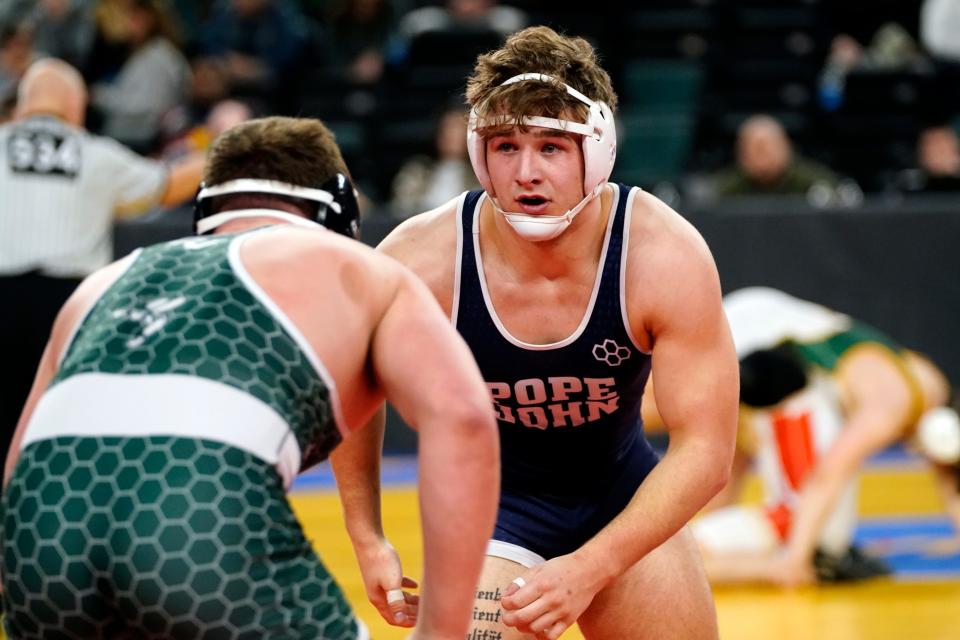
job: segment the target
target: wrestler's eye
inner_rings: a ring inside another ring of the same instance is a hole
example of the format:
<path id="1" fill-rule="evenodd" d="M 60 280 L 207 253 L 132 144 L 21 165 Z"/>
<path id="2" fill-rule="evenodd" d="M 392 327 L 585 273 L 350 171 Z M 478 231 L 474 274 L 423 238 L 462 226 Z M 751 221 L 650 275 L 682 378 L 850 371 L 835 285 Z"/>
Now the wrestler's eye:
<path id="1" fill-rule="evenodd" d="M 515 147 L 512 143 L 508 142 L 499 142 L 495 147 L 496 151 L 505 152 L 515 149 Z"/>

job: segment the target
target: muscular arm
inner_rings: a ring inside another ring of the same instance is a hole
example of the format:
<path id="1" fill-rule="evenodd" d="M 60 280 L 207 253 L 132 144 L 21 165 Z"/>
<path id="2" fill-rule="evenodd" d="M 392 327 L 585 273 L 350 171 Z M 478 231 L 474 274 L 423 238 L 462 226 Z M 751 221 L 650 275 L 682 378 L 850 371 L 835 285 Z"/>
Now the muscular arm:
<path id="1" fill-rule="evenodd" d="M 468 349 L 446 319 L 424 285 L 404 271 L 403 282 L 375 331 L 372 349 L 374 371 L 387 396 L 407 423 L 419 431 L 419 488 L 424 537 L 425 564 L 418 627 L 430 637 L 461 637 L 465 636 L 487 542 L 492 532 L 499 488 L 499 454 L 496 427 L 490 407 L 486 387 Z"/>
<path id="2" fill-rule="evenodd" d="M 719 280 L 706 247 L 697 242 L 681 267 L 663 275 L 657 293 L 663 302 L 648 325 L 654 341 L 653 353 L 654 387 L 658 411 L 670 436 L 669 447 L 664 457 L 645 480 L 625 510 L 578 552 L 598 563 L 608 581 L 620 574 L 676 532 L 727 483 L 734 449 L 738 394 L 737 360 L 721 304 Z"/>
<path id="3" fill-rule="evenodd" d="M 383 404 L 373 417 L 360 429 L 349 437 L 336 448 L 330 458 L 332 468 L 336 477 L 345 524 L 360 568 L 368 598 L 388 623 L 412 627 L 417 617 L 416 596 L 406 593 L 403 600 L 388 601 L 388 593 L 397 589 L 416 586 L 415 582 L 404 578 L 399 557 L 385 536 L 382 524 L 381 503 L 381 460 L 385 421 L 385 407 Z"/>
<path id="4" fill-rule="evenodd" d="M 335 451 L 331 460 L 337 479 L 346 523 L 363 574 L 368 597 L 389 623 L 407 625 L 412 623 L 409 617 L 410 610 L 395 605 L 392 611 L 386 601 L 386 591 L 401 587 L 400 561 L 384 536 L 380 511 L 380 460 L 385 422 L 385 412 L 383 407 L 360 432 L 352 436 Z M 394 258 L 411 268 L 422 278 L 430 280 L 430 273 L 437 271 L 430 258 L 438 253 L 429 246 L 441 240 L 434 237 L 433 221 L 429 213 L 410 219 L 396 229 L 378 246 L 378 251 Z M 447 230 L 448 240 L 455 241 L 455 230 L 451 224 Z M 397 611 L 405 611 L 406 619 L 395 618 Z M 452 267 L 449 279 L 450 294 L 452 292 Z M 443 275 L 433 279 L 434 283 L 444 280 Z"/>
<path id="5" fill-rule="evenodd" d="M 338 446 L 331 455 L 330 462 L 337 481 L 347 529 L 355 548 L 379 541 L 383 535 L 380 504 L 380 485 L 381 455 L 385 423 L 385 407 L 381 407 L 368 423 Z"/>

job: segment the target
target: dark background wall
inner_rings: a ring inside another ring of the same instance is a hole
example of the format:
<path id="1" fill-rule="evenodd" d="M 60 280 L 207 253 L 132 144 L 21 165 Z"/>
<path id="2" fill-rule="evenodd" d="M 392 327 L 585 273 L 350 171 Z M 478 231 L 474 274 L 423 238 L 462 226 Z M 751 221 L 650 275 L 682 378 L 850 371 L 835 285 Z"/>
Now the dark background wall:
<path id="1" fill-rule="evenodd" d="M 812 209 L 804 201 L 779 198 L 730 201 L 721 206 L 686 210 L 685 215 L 704 236 L 716 259 L 725 293 L 749 285 L 769 285 L 847 313 L 885 331 L 906 346 L 930 355 L 947 373 L 955 385 L 960 385 L 960 342 L 955 337 L 960 319 L 960 205 L 955 197 L 930 197 L 905 200 L 869 199 L 856 209 Z M 122 256 L 137 246 L 190 233 L 190 212 L 180 210 L 153 214 L 141 220 L 117 225 L 116 253 Z M 397 221 L 381 210 L 366 217 L 363 228 L 364 241 L 374 246 L 394 227 Z M 391 413 L 388 426 L 386 449 L 394 452 L 409 451 L 415 447 L 415 436 Z"/>

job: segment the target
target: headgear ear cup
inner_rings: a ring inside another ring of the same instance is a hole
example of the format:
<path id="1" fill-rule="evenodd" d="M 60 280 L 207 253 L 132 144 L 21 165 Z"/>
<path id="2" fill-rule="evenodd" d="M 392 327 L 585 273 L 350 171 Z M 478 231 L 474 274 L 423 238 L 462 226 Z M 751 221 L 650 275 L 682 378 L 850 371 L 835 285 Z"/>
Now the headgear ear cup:
<path id="1" fill-rule="evenodd" d="M 339 172 L 319 188 L 330 193 L 337 207 L 320 205 L 318 213 L 318 222 L 330 230 L 355 239 L 360 240 L 360 212 L 357 194 L 356 190 L 347 176 Z"/>
<path id="2" fill-rule="evenodd" d="M 600 134 L 598 138 L 584 136 L 582 144 L 584 160 L 584 194 L 589 193 L 602 184 L 607 182 L 612 172 L 616 157 L 617 140 L 614 116 L 609 107 L 603 102 L 596 102 L 591 106 L 588 123 Z"/>
<path id="3" fill-rule="evenodd" d="M 205 188 L 205 184 L 201 181 L 193 200 L 193 228 L 196 232 L 197 226 L 199 221 L 209 216 L 210 199 L 202 199 L 200 196 Z"/>
<path id="4" fill-rule="evenodd" d="M 485 139 L 477 132 L 478 118 L 475 109 L 471 109 L 468 122 L 467 133 L 467 147 L 469 158 L 475 174 L 481 186 L 489 193 L 493 193 L 492 183 L 490 181 L 486 163 Z"/>

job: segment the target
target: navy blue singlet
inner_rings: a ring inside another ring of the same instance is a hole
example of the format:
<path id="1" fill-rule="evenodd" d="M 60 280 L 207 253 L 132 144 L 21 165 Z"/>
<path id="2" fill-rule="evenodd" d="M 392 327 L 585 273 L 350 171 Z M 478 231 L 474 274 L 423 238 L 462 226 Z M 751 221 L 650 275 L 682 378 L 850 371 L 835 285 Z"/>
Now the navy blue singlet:
<path id="1" fill-rule="evenodd" d="M 624 304 L 625 225 L 632 200 L 630 187 L 615 185 L 614 214 L 610 216 L 597 281 L 583 320 L 574 333 L 558 343 L 536 345 L 524 343 L 509 334 L 491 305 L 479 256 L 478 216 L 484 192 L 477 190 L 463 195 L 459 212 L 457 286 L 452 315 L 456 327 L 470 347 L 490 390 L 498 420 L 501 441 L 502 491 L 494 539 L 521 546 L 547 559 L 574 551 L 621 512 L 658 459 L 643 434 L 640 412 L 641 399 L 650 368 L 650 355 L 641 351 L 629 332 Z"/>

